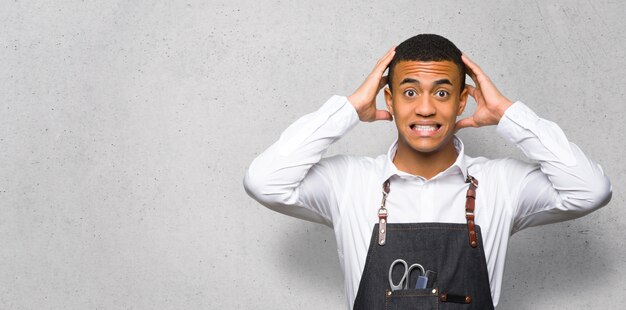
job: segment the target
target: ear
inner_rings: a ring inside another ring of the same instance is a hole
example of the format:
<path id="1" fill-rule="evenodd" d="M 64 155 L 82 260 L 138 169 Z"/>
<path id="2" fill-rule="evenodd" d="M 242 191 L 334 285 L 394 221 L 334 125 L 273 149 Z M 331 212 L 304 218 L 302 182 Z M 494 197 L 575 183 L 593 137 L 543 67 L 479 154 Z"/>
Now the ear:
<path id="1" fill-rule="evenodd" d="M 393 110 L 393 103 L 391 89 L 390 91 L 389 87 L 385 87 L 384 91 L 384 95 L 386 103 L 387 109 L 392 115 L 394 115 Z"/>
<path id="2" fill-rule="evenodd" d="M 463 112 L 466 106 L 468 96 L 469 92 L 467 87 L 464 87 L 461 93 L 459 102 L 459 106 L 457 116 L 460 116 Z"/>

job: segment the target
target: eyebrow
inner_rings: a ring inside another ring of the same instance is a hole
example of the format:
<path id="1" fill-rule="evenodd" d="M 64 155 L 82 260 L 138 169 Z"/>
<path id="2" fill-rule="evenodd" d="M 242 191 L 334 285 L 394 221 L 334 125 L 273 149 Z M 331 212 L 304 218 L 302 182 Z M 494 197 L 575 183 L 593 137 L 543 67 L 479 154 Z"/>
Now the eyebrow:
<path id="1" fill-rule="evenodd" d="M 451 86 L 453 86 L 452 82 L 448 79 L 447 79 L 443 78 L 445 79 L 440 79 L 433 82 L 433 85 L 437 86 L 438 85 L 448 84 Z M 404 78 L 400 83 L 400 85 L 407 84 L 405 83 L 418 84 L 419 86 L 420 82 L 421 81 L 411 78 Z"/>
<path id="2" fill-rule="evenodd" d="M 400 83 L 399 85 L 402 85 L 408 83 L 414 84 L 418 84 L 418 85 L 420 84 L 419 80 L 418 80 L 411 78 L 404 78 Z"/>
<path id="3" fill-rule="evenodd" d="M 451 86 L 453 86 L 452 82 L 448 79 L 442 79 L 438 80 L 433 83 L 434 85 L 438 85 L 449 84 Z"/>

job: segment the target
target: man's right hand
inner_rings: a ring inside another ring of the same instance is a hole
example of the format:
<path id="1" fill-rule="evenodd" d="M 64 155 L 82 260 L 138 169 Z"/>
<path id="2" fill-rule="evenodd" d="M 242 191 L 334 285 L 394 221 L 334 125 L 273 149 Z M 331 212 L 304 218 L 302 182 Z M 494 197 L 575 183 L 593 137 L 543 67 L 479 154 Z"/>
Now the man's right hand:
<path id="1" fill-rule="evenodd" d="M 378 93 L 387 83 L 388 77 L 383 75 L 393 58 L 395 54 L 395 46 L 393 46 L 377 63 L 373 70 L 362 84 L 353 94 L 348 97 L 348 101 L 354 106 L 358 114 L 360 121 L 369 122 L 380 120 L 393 120 L 392 114 L 385 110 L 377 110 L 376 103 L 376 97 Z"/>

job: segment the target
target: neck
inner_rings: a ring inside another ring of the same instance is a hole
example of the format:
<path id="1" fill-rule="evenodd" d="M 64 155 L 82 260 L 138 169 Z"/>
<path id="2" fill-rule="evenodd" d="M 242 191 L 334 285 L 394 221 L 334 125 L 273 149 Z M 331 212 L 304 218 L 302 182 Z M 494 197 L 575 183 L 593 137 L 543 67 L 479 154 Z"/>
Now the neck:
<path id="1" fill-rule="evenodd" d="M 404 172 L 430 179 L 439 173 L 450 167 L 456 160 L 458 156 L 452 138 L 449 142 L 440 149 L 432 152 L 420 152 L 415 150 L 406 144 L 399 141 L 396 153 L 393 159 L 393 162 L 399 170 Z"/>

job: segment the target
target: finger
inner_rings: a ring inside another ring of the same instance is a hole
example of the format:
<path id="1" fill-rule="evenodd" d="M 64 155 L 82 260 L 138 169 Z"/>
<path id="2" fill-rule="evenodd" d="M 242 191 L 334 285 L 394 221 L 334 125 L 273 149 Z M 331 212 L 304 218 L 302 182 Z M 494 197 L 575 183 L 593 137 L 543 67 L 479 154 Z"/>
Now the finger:
<path id="1" fill-rule="evenodd" d="M 379 74 L 382 75 L 392 60 L 394 55 L 395 55 L 395 47 L 397 46 L 391 46 L 393 47 L 389 50 L 387 52 L 377 63 L 373 71 L 373 73 Z"/>
<path id="2" fill-rule="evenodd" d="M 466 89 L 468 90 L 468 93 L 471 97 L 475 98 L 476 89 L 477 88 L 471 85 L 467 84 L 466 85 Z"/>
<path id="3" fill-rule="evenodd" d="M 468 90 L 468 94 L 473 98 L 476 103 L 476 104 L 480 105 L 483 97 L 482 98 L 482 93 L 480 89 L 471 85 L 466 85 L 466 87 Z"/>
<path id="4" fill-rule="evenodd" d="M 391 55 L 395 53 L 395 50 L 396 46 L 394 45 L 378 60 L 377 64 L 384 62 L 387 58 Z"/>
<path id="5" fill-rule="evenodd" d="M 479 66 L 471 60 L 467 54 L 463 53 L 462 54 L 462 59 L 466 66 L 473 68 Z"/>
<path id="6" fill-rule="evenodd" d="M 379 82 L 378 89 L 379 92 L 387 83 L 388 81 L 388 76 L 384 76 L 382 77 L 381 78 Z"/>
<path id="7" fill-rule="evenodd" d="M 367 87 L 374 87 L 374 83 L 378 83 L 378 90 L 380 90 L 381 77 L 382 77 L 389 64 L 392 60 L 395 53 L 395 46 L 392 47 L 377 63 L 373 70 L 370 74 L 366 79 L 365 84 L 370 85 Z"/>
<path id="8" fill-rule="evenodd" d="M 464 118 L 456 122 L 455 127 L 455 132 L 456 132 L 463 128 L 472 127 L 478 127 L 478 125 L 473 119 L 473 117 L 466 117 L 468 118 Z"/>
<path id="9" fill-rule="evenodd" d="M 375 120 L 385 120 L 392 121 L 393 119 L 392 115 L 387 111 L 385 110 L 377 110 L 375 114 Z"/>
<path id="10" fill-rule="evenodd" d="M 479 83 L 483 82 L 483 78 L 488 80 L 488 78 L 486 75 L 482 70 L 479 65 L 478 65 L 471 60 L 470 60 L 468 56 L 464 54 L 462 54 L 462 59 L 468 69 L 468 73 L 472 79 L 477 85 L 477 87 Z"/>
<path id="11" fill-rule="evenodd" d="M 382 76 L 381 77 L 382 73 L 378 74 L 375 70 L 369 75 L 368 75 L 366 79 L 360 87 L 360 89 L 368 89 L 373 91 L 374 89 L 372 88 L 376 87 L 376 93 L 378 93 L 387 82 L 388 81 L 388 77 L 386 76 Z"/>
<path id="12" fill-rule="evenodd" d="M 373 87 L 376 87 L 375 91 L 377 92 L 374 95 L 376 94 L 387 84 L 388 78 L 387 76 L 379 76 L 372 74 L 366 78 L 366 79 L 362 85 L 361 88 L 365 88 L 369 90 L 370 91 L 374 91 Z"/>
<path id="13" fill-rule="evenodd" d="M 474 68 L 475 64 L 464 54 L 462 54 L 462 59 L 467 69 L 467 73 L 474 82 L 477 86 L 478 84 L 478 83 L 476 75 L 474 71 Z"/>

